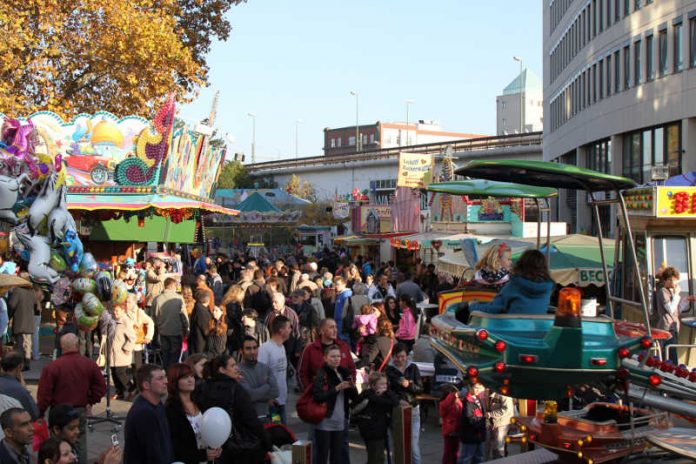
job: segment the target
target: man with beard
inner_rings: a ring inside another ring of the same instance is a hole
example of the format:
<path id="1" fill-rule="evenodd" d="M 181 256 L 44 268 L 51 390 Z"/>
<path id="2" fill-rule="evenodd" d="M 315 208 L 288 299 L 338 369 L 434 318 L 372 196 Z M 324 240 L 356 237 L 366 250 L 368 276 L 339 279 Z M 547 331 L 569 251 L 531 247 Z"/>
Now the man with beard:
<path id="1" fill-rule="evenodd" d="M 242 378 L 239 382 L 242 387 L 248 392 L 257 414 L 260 419 L 270 421 L 269 407 L 278 405 L 276 399 L 279 395 L 279 391 L 276 379 L 268 365 L 258 362 L 259 343 L 253 336 L 245 336 L 242 347 L 242 362 L 238 367 L 242 374 Z"/>

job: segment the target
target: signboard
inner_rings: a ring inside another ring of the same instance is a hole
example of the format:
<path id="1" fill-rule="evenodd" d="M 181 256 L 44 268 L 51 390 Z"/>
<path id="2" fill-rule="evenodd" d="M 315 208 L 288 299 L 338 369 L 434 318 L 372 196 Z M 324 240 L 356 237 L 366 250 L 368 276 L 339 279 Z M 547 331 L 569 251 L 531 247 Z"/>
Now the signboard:
<path id="1" fill-rule="evenodd" d="M 400 153 L 399 158 L 399 168 L 397 180 L 397 187 L 418 188 L 423 188 L 428 186 L 432 181 L 434 166 L 434 158 L 430 155 L 410 153 Z"/>
<path id="2" fill-rule="evenodd" d="M 203 141 L 203 136 L 190 130 L 179 129 L 174 134 L 168 159 L 164 169 L 167 173 L 163 186 L 176 191 L 209 198 L 213 186 L 217 181 L 226 150 L 225 147 L 208 147 L 205 153 L 200 153 Z"/>
<path id="3" fill-rule="evenodd" d="M 657 217 L 682 218 L 696 218 L 696 187 L 680 187 L 662 186 L 657 188 Z"/>
<path id="4" fill-rule="evenodd" d="M 360 218 L 359 231 L 363 234 L 371 234 L 388 233 L 393 231 L 392 223 L 391 206 L 389 205 L 364 205 L 360 207 Z"/>
<path id="5" fill-rule="evenodd" d="M 333 217 L 336 219 L 347 219 L 350 215 L 350 206 L 349 202 L 345 201 L 335 201 L 333 207 Z"/>

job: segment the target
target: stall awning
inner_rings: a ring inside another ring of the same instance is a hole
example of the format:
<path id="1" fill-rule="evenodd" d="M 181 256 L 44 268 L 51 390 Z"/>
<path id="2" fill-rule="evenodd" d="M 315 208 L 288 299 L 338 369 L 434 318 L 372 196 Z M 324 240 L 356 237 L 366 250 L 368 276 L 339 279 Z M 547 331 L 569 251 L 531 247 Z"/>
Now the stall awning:
<path id="1" fill-rule="evenodd" d="M 123 218 L 105 221 L 97 221 L 93 226 L 89 238 L 93 241 L 111 241 L 140 242 L 195 243 L 196 220 L 191 219 L 175 223 L 160 216 L 154 215 L 146 218 L 140 226 L 136 219 L 127 220 Z"/>
<path id="2" fill-rule="evenodd" d="M 216 204 L 182 197 L 177 195 L 169 194 L 94 194 L 70 193 L 67 195 L 68 207 L 71 210 L 96 211 L 105 210 L 139 211 L 150 208 L 169 209 L 197 209 L 207 212 L 235 216 L 239 214 L 238 210 L 223 207 Z"/>

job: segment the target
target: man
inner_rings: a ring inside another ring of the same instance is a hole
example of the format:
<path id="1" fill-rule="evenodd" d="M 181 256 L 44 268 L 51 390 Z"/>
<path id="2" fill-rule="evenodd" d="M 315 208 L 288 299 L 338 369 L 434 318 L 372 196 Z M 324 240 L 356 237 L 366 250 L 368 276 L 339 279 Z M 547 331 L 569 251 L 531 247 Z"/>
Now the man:
<path id="1" fill-rule="evenodd" d="M 194 259 L 193 272 L 196 276 L 197 275 L 205 274 L 207 269 L 207 260 L 205 256 L 197 249 L 193 249 L 191 254 Z"/>
<path id="2" fill-rule="evenodd" d="M 224 294 L 224 286 L 222 278 L 218 272 L 217 266 L 213 264 L 208 268 L 207 277 L 207 286 L 212 290 L 214 297 L 214 304 L 218 306 L 221 302 Z"/>
<path id="3" fill-rule="evenodd" d="M 152 307 L 152 317 L 160 337 L 160 341 L 163 367 L 167 369 L 172 363 L 177 362 L 180 356 L 183 342 L 183 337 L 187 335 L 189 331 L 189 323 L 186 311 L 186 306 L 181 295 L 176 292 L 177 281 L 170 277 L 164 280 L 164 290 L 161 295 L 154 299 Z"/>
<path id="4" fill-rule="evenodd" d="M 268 366 L 271 370 L 275 378 L 278 389 L 278 394 L 275 400 L 275 404 L 271 406 L 270 411 L 271 416 L 277 413 L 280 416 L 282 424 L 287 425 L 287 420 L 285 408 L 288 393 L 287 380 L 288 358 L 284 344 L 290 337 L 292 331 L 290 320 L 286 317 L 278 314 L 272 321 L 270 325 L 271 331 L 271 336 L 270 340 L 262 344 L 259 350 L 258 357 L 258 361 Z"/>
<path id="5" fill-rule="evenodd" d="M 162 401 L 167 394 L 167 378 L 165 372 L 161 367 L 151 364 L 145 364 L 137 371 L 137 381 L 140 394 L 133 403 L 128 413 L 124 427 L 124 438 L 125 442 L 124 455 L 124 464 L 170 464 L 173 460 L 173 446 L 171 442 L 170 431 Z"/>
<path id="6" fill-rule="evenodd" d="M 485 401 L 483 397 L 484 389 L 483 385 L 474 381 L 470 380 L 467 389 L 461 392 L 463 405 L 462 416 L 462 421 L 460 431 L 460 441 L 459 462 L 466 464 L 484 462 L 484 447 L 486 440 L 486 421 L 487 413 L 485 407 Z"/>
<path id="7" fill-rule="evenodd" d="M 336 322 L 332 319 L 323 319 L 319 325 L 319 337 L 314 343 L 307 345 L 303 351 L 298 368 L 300 382 L 303 389 L 313 384 L 317 372 L 324 364 L 324 349 L 329 346 L 335 344 L 339 346 L 341 354 L 341 366 L 347 369 L 351 372 L 351 377 L 355 379 L 355 365 L 353 361 L 349 346 L 344 342 L 337 338 L 337 327 Z"/>
<path id="8" fill-rule="evenodd" d="M 209 295 L 209 300 L 208 306 L 211 313 L 214 312 L 215 306 L 215 296 L 213 290 L 208 286 L 207 282 L 207 278 L 205 274 L 197 275 L 196 286 L 194 293 L 194 296 L 198 295 L 201 291 Z"/>
<path id="9" fill-rule="evenodd" d="M 73 450 L 77 450 L 80 435 L 79 424 L 79 412 L 71 406 L 66 404 L 59 404 L 51 407 L 49 412 L 48 423 L 49 430 L 52 436 L 56 437 L 69 443 Z"/>
<path id="10" fill-rule="evenodd" d="M 247 268 L 248 269 L 241 268 L 240 273 L 240 279 L 238 285 L 246 292 L 248 288 L 252 285 L 253 281 L 253 271 Z"/>
<path id="11" fill-rule="evenodd" d="M 18 287 L 13 290 L 7 302 L 8 312 L 8 316 L 12 321 L 12 331 L 15 342 L 15 349 L 19 351 L 23 356 L 24 360 L 24 371 L 30 370 L 30 360 L 32 352 L 32 335 L 35 329 L 35 308 L 37 304 L 36 293 L 32 287 Z M 20 277 L 27 280 L 30 278 L 28 273 L 24 272 L 19 275 Z"/>
<path id="12" fill-rule="evenodd" d="M 396 295 L 393 288 L 388 280 L 388 276 L 384 273 L 382 273 L 368 290 L 368 296 L 372 302 L 376 302 L 383 301 L 389 296 L 396 298 Z"/>
<path id="13" fill-rule="evenodd" d="M 259 316 L 262 320 L 265 320 L 271 308 L 271 298 L 265 288 L 265 281 L 263 273 L 260 269 L 256 269 L 253 273 L 253 280 L 246 290 L 244 301 L 244 307 L 249 307 L 254 309 L 258 312 Z"/>
<path id="14" fill-rule="evenodd" d="M 31 457 L 28 450 L 28 446 L 32 443 L 34 433 L 30 414 L 24 410 L 19 408 L 11 408 L 0 414 L 0 426 L 3 430 L 5 435 L 4 439 L 0 443 L 0 463 L 5 464 L 30 464 Z"/>
<path id="15" fill-rule="evenodd" d="M 93 360 L 78 354 L 79 338 L 74 333 L 66 333 L 60 338 L 61 356 L 43 368 L 38 386 L 37 399 L 39 410 L 39 417 L 43 417 L 49 407 L 59 404 L 68 404 L 76 408 L 80 416 L 80 439 L 78 448 L 77 446 L 79 463 L 87 462 L 86 418 L 91 412 L 92 405 L 100 402 L 106 391 L 106 384 L 101 370 Z"/>
<path id="16" fill-rule="evenodd" d="M 491 424 L 491 429 L 488 437 L 489 443 L 487 456 L 492 456 L 492 460 L 505 457 L 505 438 L 507 434 L 510 422 L 515 413 L 513 399 L 510 397 L 502 395 L 492 390 L 488 398 L 489 403 L 488 414 Z"/>
<path id="17" fill-rule="evenodd" d="M 21 403 L 16 399 L 4 394 L 0 394 L 0 414 L 9 409 L 14 408 L 23 409 Z M 0 441 L 5 437 L 4 432 L 0 426 Z"/>
<path id="18" fill-rule="evenodd" d="M 340 276 L 336 276 L 333 281 L 336 293 L 334 304 L 334 308 L 333 317 L 336 322 L 339 337 L 344 341 L 349 342 L 350 340 L 349 334 L 344 329 L 344 312 L 346 309 L 346 303 L 353 294 L 351 289 L 347 288 L 346 279 Z"/>
<path id="19" fill-rule="evenodd" d="M 38 419 L 39 413 L 37 405 L 28 390 L 24 385 L 24 381 L 22 375 L 22 370 L 24 366 L 24 359 L 21 354 L 14 352 L 8 352 L 2 359 L 0 366 L 2 369 L 2 374 L 0 374 L 0 393 L 7 395 L 19 401 L 24 409 L 30 414 L 33 420 Z"/>
<path id="20" fill-rule="evenodd" d="M 159 258 L 155 258 L 152 262 L 152 267 L 146 271 L 146 307 L 152 307 L 154 299 L 162 293 L 165 286 L 164 284 L 165 280 L 168 276 L 166 273 L 164 262 Z"/>
<path id="21" fill-rule="evenodd" d="M 306 298 L 307 293 L 312 291 L 304 287 L 296 290 L 291 294 L 291 309 L 297 314 L 301 333 L 300 337 L 303 344 L 310 343 L 314 341 L 320 318 L 315 308 Z"/>
<path id="22" fill-rule="evenodd" d="M 248 335 L 244 337 L 242 348 L 242 362 L 238 367 L 242 374 L 242 378 L 239 382 L 242 387 L 248 392 L 257 414 L 262 421 L 266 419 L 270 422 L 271 416 L 269 413 L 270 407 L 275 405 L 276 398 L 280 395 L 276 378 L 269 366 L 262 362 L 258 362 L 259 344 L 255 338 Z"/>
<path id="23" fill-rule="evenodd" d="M 424 302 L 425 296 L 421 288 L 414 282 L 413 282 L 411 274 L 408 272 L 403 272 L 404 280 L 398 285 L 396 293 L 397 301 L 402 295 L 406 295 L 410 296 L 413 301 L 417 303 Z"/>

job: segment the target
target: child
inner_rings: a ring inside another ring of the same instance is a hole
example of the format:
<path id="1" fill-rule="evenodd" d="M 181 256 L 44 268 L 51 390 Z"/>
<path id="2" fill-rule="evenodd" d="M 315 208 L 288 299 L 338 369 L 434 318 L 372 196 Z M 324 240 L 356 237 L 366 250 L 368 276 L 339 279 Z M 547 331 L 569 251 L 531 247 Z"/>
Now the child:
<path id="1" fill-rule="evenodd" d="M 409 353 L 410 352 L 415 342 L 416 334 L 416 319 L 415 304 L 409 295 L 400 295 L 399 302 L 402 314 L 398 329 L 395 334 L 399 342 L 406 344 Z"/>
<path id="2" fill-rule="evenodd" d="M 477 283 L 488 286 L 501 286 L 507 283 L 510 277 L 509 269 L 512 263 L 511 258 L 511 249 L 505 242 L 498 246 L 493 246 L 489 248 L 481 259 L 475 265 L 475 274 L 474 279 Z"/>
<path id="3" fill-rule="evenodd" d="M 385 460 L 387 431 L 391 421 L 391 412 L 399 403 L 399 397 L 387 388 L 387 376 L 380 372 L 374 372 L 369 376 L 368 387 L 355 399 L 351 412 L 358 426 L 361 435 L 366 445 L 368 455 L 367 464 L 383 464 Z"/>
<path id="4" fill-rule="evenodd" d="M 365 304 L 360 308 L 361 314 L 356 316 L 353 321 L 353 329 L 357 329 L 357 333 L 359 338 L 357 344 L 357 354 L 360 355 L 364 344 L 371 335 L 373 339 L 376 332 L 378 318 L 372 306 L 368 304 Z"/>
<path id="5" fill-rule="evenodd" d="M 442 422 L 442 433 L 444 441 L 444 447 L 442 460 L 442 464 L 455 464 L 457 460 L 457 455 L 459 448 L 459 434 L 461 426 L 462 402 L 457 387 L 453 384 L 446 384 L 441 387 L 442 391 L 441 400 L 439 404 L 439 411 Z"/>
<path id="6" fill-rule="evenodd" d="M 486 420 L 485 401 L 482 397 L 485 388 L 479 383 L 469 382 L 467 391 L 464 395 L 460 433 L 461 448 L 459 464 L 474 464 L 483 462 L 484 458 L 484 446 L 486 442 Z"/>

